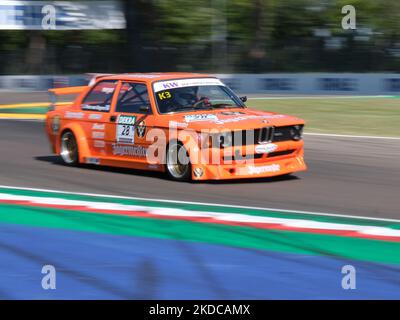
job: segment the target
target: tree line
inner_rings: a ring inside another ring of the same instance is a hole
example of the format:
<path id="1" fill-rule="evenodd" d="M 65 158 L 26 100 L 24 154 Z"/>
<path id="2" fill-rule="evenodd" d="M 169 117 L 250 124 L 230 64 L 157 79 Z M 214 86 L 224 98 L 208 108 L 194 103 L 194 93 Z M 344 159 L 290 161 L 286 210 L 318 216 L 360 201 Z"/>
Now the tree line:
<path id="1" fill-rule="evenodd" d="M 25 73 L 71 73 L 94 72 L 159 71 L 248 72 L 318 72 L 329 71 L 342 72 L 346 71 L 357 72 L 396 71 L 400 68 L 400 26 L 398 19 L 400 12 L 400 0 L 354 0 L 350 2 L 356 10 L 356 30 L 346 30 L 342 28 L 342 7 L 349 4 L 347 0 L 138 0 L 122 0 L 127 26 L 125 30 L 38 31 L 0 31 L 0 57 L 4 63 L 0 66 L 2 74 Z"/>

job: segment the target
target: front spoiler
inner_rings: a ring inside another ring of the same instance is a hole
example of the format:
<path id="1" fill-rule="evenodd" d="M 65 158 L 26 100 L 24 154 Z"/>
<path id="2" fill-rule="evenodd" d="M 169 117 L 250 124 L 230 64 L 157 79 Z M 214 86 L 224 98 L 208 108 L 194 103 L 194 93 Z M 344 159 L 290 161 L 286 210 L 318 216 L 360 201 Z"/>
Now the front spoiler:
<path id="1" fill-rule="evenodd" d="M 215 180 L 238 179 L 261 178 L 277 176 L 307 170 L 307 167 L 304 161 L 303 153 L 301 153 L 291 157 L 278 160 L 269 160 L 268 162 L 240 164 L 218 165 L 197 165 L 192 167 L 192 180 Z"/>

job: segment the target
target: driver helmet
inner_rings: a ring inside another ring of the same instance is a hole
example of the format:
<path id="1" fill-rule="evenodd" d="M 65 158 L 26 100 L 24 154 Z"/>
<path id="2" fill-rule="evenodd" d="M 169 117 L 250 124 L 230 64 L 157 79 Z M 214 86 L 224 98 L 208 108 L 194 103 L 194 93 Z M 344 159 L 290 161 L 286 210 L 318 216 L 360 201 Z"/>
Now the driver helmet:
<path id="1" fill-rule="evenodd" d="M 186 87 L 188 88 L 183 87 L 185 88 L 179 88 L 174 94 L 174 99 L 177 104 L 181 106 L 192 106 L 197 100 L 196 90 L 194 88 Z"/>

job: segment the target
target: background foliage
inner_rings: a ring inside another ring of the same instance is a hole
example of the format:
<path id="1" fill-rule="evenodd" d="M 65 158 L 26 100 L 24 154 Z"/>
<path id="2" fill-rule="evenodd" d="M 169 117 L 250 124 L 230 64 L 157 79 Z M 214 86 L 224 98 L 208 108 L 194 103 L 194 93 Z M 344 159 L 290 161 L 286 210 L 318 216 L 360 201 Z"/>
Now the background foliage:
<path id="1" fill-rule="evenodd" d="M 400 66 L 400 1 L 395 0 L 339 0 L 131 0 L 123 0 L 127 24 L 127 30 L 87 31 L 0 31 L 0 74 L 36 73 L 124 72 L 129 71 L 166 71 L 245 72 L 249 73 L 270 72 L 317 72 L 321 71 L 352 72 L 398 71 Z M 348 4 L 355 6 L 357 11 L 357 30 L 342 30 L 341 25 L 342 17 L 341 8 Z"/>

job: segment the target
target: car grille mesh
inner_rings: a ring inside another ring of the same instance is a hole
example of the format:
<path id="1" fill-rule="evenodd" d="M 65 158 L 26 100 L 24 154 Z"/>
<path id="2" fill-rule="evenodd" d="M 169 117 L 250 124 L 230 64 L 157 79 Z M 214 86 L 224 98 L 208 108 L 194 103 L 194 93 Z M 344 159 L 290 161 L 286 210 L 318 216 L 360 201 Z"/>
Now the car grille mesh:
<path id="1" fill-rule="evenodd" d="M 297 140 L 295 135 L 302 131 L 303 126 L 298 125 L 296 126 L 268 127 L 265 127 L 252 130 L 246 130 L 236 131 L 232 133 L 228 132 L 222 135 L 218 134 L 216 138 L 213 139 L 213 147 L 243 146 L 266 143 L 275 142 L 280 142 L 284 141 Z"/>

